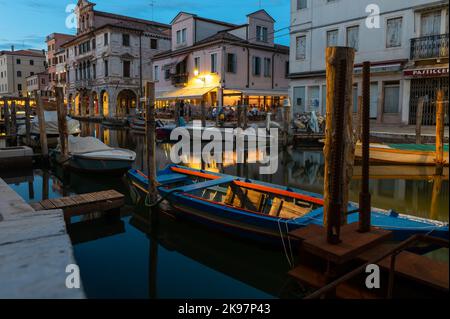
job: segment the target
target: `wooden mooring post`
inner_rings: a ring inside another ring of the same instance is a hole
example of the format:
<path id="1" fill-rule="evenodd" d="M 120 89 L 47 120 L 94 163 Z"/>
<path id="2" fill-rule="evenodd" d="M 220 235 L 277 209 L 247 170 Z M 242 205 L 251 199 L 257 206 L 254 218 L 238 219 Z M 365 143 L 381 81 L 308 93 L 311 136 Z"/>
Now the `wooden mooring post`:
<path id="1" fill-rule="evenodd" d="M 10 113 L 9 108 L 8 101 L 5 97 L 3 100 L 3 108 L 4 123 L 6 142 L 6 146 L 9 146 L 10 128 Z"/>
<path id="2" fill-rule="evenodd" d="M 16 108 L 16 104 L 14 100 L 11 101 L 10 115 L 11 119 L 10 128 L 10 145 L 13 146 L 17 146 L 17 125 Z"/>
<path id="3" fill-rule="evenodd" d="M 361 113 L 362 119 L 360 123 L 362 124 L 362 133 L 361 137 L 362 145 L 362 182 L 361 191 L 359 195 L 359 232 L 366 232 L 370 231 L 371 223 L 371 195 L 369 191 L 369 163 L 370 141 L 370 66 L 370 62 L 363 62 L 362 79 L 362 89 L 363 93 L 362 100 L 362 108 Z"/>
<path id="4" fill-rule="evenodd" d="M 444 126 L 445 128 L 444 121 L 444 94 L 443 90 L 438 90 L 436 100 L 436 175 L 443 175 L 443 168 L 445 159 L 444 158 Z"/>
<path id="5" fill-rule="evenodd" d="M 148 199 L 150 203 L 156 203 L 158 196 L 157 186 L 156 171 L 156 160 L 155 153 L 156 143 L 155 134 L 156 130 L 155 115 L 155 84 L 152 82 L 147 82 L 146 87 L 145 93 L 146 97 L 146 130 L 147 152 L 148 181 Z"/>
<path id="6" fill-rule="evenodd" d="M 201 124 L 203 128 L 206 127 L 206 114 L 205 101 L 202 100 L 201 103 Z"/>
<path id="7" fill-rule="evenodd" d="M 353 133 L 352 126 L 352 93 L 354 58 L 354 49 L 347 47 L 327 47 L 326 52 L 327 102 L 326 121 L 326 139 L 324 148 L 325 164 L 324 189 L 324 225 L 326 225 L 327 235 L 327 242 L 333 244 L 338 244 L 340 241 L 340 226 L 346 222 L 346 215 L 348 203 L 348 185 L 352 175 L 351 171 L 353 167 L 354 155 Z"/>
<path id="8" fill-rule="evenodd" d="M 421 134 L 422 122 L 423 114 L 424 102 L 424 98 L 422 97 L 421 96 L 418 100 L 416 115 L 416 126 L 415 130 L 416 138 L 416 144 L 421 144 Z"/>
<path id="9" fill-rule="evenodd" d="M 283 147 L 286 148 L 287 148 L 289 139 L 289 132 L 290 124 L 291 118 L 290 120 L 291 110 L 291 104 L 289 98 L 286 98 L 284 101 L 284 109 L 283 107 L 284 115 L 284 121 L 283 135 Z"/>
<path id="10" fill-rule="evenodd" d="M 238 105 L 237 108 L 237 128 L 242 128 L 242 107 L 243 107 L 242 105 Z"/>
<path id="11" fill-rule="evenodd" d="M 31 111 L 30 100 L 28 97 L 25 101 L 25 122 L 26 136 L 25 134 L 26 145 L 31 145 Z"/>
<path id="12" fill-rule="evenodd" d="M 55 89 L 57 113 L 58 121 L 59 139 L 60 143 L 61 159 L 62 161 L 66 161 L 68 157 L 68 130 L 66 116 L 67 118 L 67 112 L 66 108 L 64 104 L 64 99 L 63 88 L 57 86 Z"/>
<path id="13" fill-rule="evenodd" d="M 248 104 L 246 103 L 244 103 L 243 112 L 243 129 L 246 130 L 248 126 Z M 247 101 L 249 100 L 247 99 L 246 99 Z"/>
<path id="14" fill-rule="evenodd" d="M 48 161 L 48 148 L 46 131 L 44 110 L 42 98 L 38 92 L 39 91 L 35 91 L 34 93 L 36 98 L 36 111 L 38 118 L 39 124 L 40 140 L 40 144 L 42 156 L 44 161 Z"/>

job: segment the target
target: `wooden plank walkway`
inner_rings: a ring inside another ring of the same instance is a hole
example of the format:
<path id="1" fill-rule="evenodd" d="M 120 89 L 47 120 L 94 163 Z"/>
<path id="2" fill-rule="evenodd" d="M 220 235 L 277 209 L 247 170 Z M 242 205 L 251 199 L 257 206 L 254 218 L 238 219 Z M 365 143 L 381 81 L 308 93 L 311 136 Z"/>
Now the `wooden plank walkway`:
<path id="1" fill-rule="evenodd" d="M 30 204 L 36 211 L 45 210 L 62 209 L 67 222 L 72 217 L 82 215 L 94 212 L 105 212 L 120 208 L 125 204 L 125 196 L 122 194 L 114 190 L 104 191 L 77 195 L 54 199 L 49 199 Z"/>

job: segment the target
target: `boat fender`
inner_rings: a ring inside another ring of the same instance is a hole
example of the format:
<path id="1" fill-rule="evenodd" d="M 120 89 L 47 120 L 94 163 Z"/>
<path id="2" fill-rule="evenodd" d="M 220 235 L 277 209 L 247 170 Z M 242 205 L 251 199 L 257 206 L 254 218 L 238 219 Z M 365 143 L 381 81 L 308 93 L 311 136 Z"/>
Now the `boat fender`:
<path id="1" fill-rule="evenodd" d="M 395 211 L 391 209 L 391 210 L 388 211 L 389 215 L 392 217 L 398 217 L 399 215 L 400 214 Z"/>

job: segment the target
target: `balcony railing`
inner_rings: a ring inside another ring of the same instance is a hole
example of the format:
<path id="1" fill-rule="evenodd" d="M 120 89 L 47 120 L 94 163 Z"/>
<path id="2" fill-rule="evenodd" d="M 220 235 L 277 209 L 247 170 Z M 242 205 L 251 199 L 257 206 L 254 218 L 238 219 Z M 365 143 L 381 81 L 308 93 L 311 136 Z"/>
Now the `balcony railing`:
<path id="1" fill-rule="evenodd" d="M 449 34 L 443 34 L 439 35 L 424 36 L 417 38 L 411 39 L 411 60 L 429 59 L 438 58 L 448 58 L 449 51 Z"/>
<path id="2" fill-rule="evenodd" d="M 184 73 L 180 74 L 172 74 L 171 78 L 172 82 L 172 85 L 183 85 L 187 83 L 188 81 L 189 74 L 187 73 Z"/>

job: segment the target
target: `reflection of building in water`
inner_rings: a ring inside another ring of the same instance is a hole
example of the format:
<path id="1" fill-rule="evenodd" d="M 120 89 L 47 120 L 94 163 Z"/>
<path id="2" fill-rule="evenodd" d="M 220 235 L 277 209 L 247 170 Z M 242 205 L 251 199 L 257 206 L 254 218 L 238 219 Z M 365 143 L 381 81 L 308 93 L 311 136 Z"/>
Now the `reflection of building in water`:
<path id="1" fill-rule="evenodd" d="M 430 206 L 433 190 L 433 183 L 426 180 L 380 179 L 376 180 L 370 180 L 369 189 L 372 195 L 372 201 L 374 206 L 386 209 L 393 209 L 399 212 L 427 218 L 433 218 L 444 221 L 448 221 L 449 217 L 448 213 L 449 209 L 449 185 L 448 180 L 442 182 L 440 193 L 436 202 L 435 212 L 436 216 L 430 216 L 431 210 Z M 357 202 L 361 180 L 353 180 L 350 189 L 350 199 Z"/>

